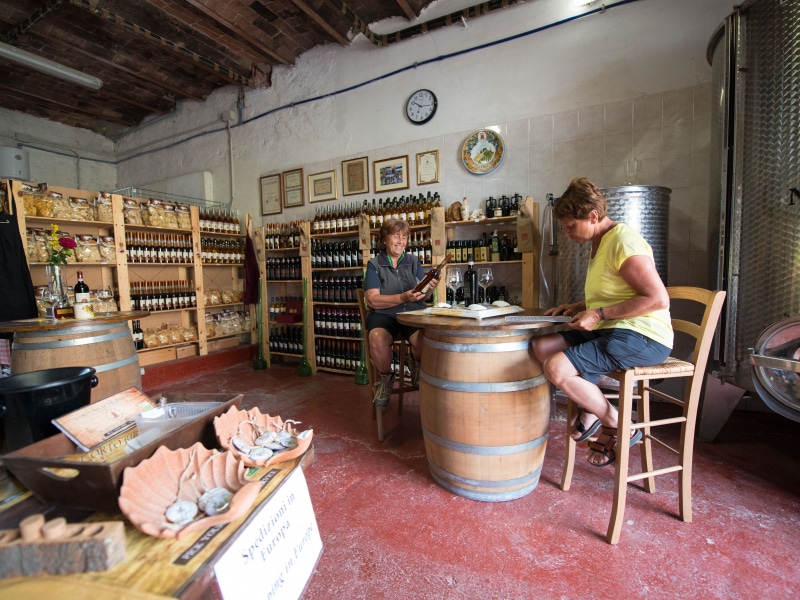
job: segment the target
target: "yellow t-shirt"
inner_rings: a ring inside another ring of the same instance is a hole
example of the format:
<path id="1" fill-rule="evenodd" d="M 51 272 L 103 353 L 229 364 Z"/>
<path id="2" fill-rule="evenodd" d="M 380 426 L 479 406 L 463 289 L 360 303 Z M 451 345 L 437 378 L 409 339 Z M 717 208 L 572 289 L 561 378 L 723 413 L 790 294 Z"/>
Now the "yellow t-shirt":
<path id="1" fill-rule="evenodd" d="M 623 223 L 619 223 L 604 235 L 594 257 L 590 257 L 585 284 L 586 309 L 595 309 L 614 305 L 637 295 L 636 291 L 626 283 L 618 271 L 622 265 L 630 256 L 643 255 L 654 259 L 651 247 L 636 230 Z M 673 344 L 673 334 L 669 309 L 663 309 L 638 317 L 601 321 L 596 328 L 621 328 L 635 331 L 670 348 Z"/>

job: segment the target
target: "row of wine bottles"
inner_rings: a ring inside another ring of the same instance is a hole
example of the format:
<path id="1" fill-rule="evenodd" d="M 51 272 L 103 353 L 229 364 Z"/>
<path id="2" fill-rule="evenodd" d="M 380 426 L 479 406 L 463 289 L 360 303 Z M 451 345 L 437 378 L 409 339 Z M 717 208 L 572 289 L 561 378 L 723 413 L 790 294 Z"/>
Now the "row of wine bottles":
<path id="1" fill-rule="evenodd" d="M 442 207 L 438 192 L 432 194 L 428 192 L 427 197 L 421 193 L 417 196 L 411 195 L 382 199 L 372 199 L 371 205 L 365 198 L 360 206 L 357 202 L 344 203 L 337 206 L 328 206 L 315 209 L 314 219 L 311 224 L 311 234 L 319 235 L 358 231 L 361 213 L 369 219 L 371 229 L 380 228 L 387 219 L 400 219 L 408 222 L 410 226 L 430 224 L 431 214 L 434 207 Z"/>
<path id="2" fill-rule="evenodd" d="M 357 303 L 357 290 L 362 287 L 362 275 L 348 277 L 340 277 L 312 278 L 312 301 L 317 302 L 350 303 Z"/>
<path id="3" fill-rule="evenodd" d="M 295 296 L 290 297 L 286 296 L 281 297 L 272 297 L 270 300 L 268 310 L 268 317 L 271 322 L 277 320 L 278 316 L 287 313 L 287 302 L 293 302 L 302 303 L 302 299 Z"/>
<path id="4" fill-rule="evenodd" d="M 302 266 L 300 257 L 284 257 L 280 258 L 274 257 L 266 257 L 266 268 L 268 281 L 276 281 L 299 280 L 302 278 Z"/>
<path id="5" fill-rule="evenodd" d="M 238 211 L 234 211 L 225 209 L 208 207 L 199 209 L 199 227 L 201 232 L 236 234 L 241 234 L 241 226 L 238 215 Z"/>
<path id="6" fill-rule="evenodd" d="M 359 338 L 361 334 L 361 324 L 360 313 L 358 309 L 344 308 L 314 307 L 314 331 L 315 335 L 331 336 L 340 337 Z"/>
<path id="7" fill-rule="evenodd" d="M 298 220 L 287 223 L 267 223 L 264 225 L 265 245 L 265 250 L 271 250 L 287 248 L 296 248 L 300 246 L 300 232 L 305 220 Z"/>
<path id="8" fill-rule="evenodd" d="M 303 354 L 303 339 L 302 328 L 298 327 L 279 327 L 275 326 L 270 329 L 269 340 L 269 348 L 270 352 L 285 353 L 299 356 Z"/>
<path id="9" fill-rule="evenodd" d="M 131 305 L 133 310 L 159 311 L 194 308 L 197 306 L 194 282 L 190 280 L 177 280 L 173 281 L 130 282 Z"/>
<path id="10" fill-rule="evenodd" d="M 453 263 L 468 263 L 471 255 L 474 263 L 485 262 L 501 262 L 515 260 L 521 260 L 522 256 L 517 247 L 517 237 L 512 239 L 505 233 L 499 236 L 497 230 L 492 232 L 492 237 L 488 238 L 485 231 L 481 238 L 468 240 L 451 240 L 447 242 L 447 252 L 454 254 Z"/>
<path id="11" fill-rule="evenodd" d="M 201 262 L 205 264 L 243 264 L 245 256 L 245 243 L 244 239 L 201 238 Z"/>
<path id="12" fill-rule="evenodd" d="M 128 230 L 125 235 L 127 259 L 129 263 L 189 264 L 193 263 L 193 256 L 191 235 L 158 234 Z"/>
<path id="13" fill-rule="evenodd" d="M 361 350 L 359 341 L 349 340 L 337 340 L 325 338 L 315 338 L 315 344 L 316 362 L 317 366 L 326 368 L 352 372 L 357 369 L 360 363 Z"/>
<path id="14" fill-rule="evenodd" d="M 356 239 L 351 241 L 329 242 L 324 242 L 317 240 L 312 240 L 311 247 L 311 263 L 312 269 L 353 268 L 361 267 L 362 263 L 358 240 Z"/>

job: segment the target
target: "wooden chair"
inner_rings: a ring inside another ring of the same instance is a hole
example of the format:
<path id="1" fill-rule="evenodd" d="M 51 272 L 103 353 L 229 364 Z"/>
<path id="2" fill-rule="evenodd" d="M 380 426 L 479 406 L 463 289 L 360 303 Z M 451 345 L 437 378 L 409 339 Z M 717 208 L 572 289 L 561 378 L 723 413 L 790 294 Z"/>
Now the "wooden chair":
<path id="1" fill-rule="evenodd" d="M 689 300 L 703 305 L 704 309 L 699 323 L 673 318 L 672 325 L 675 332 L 687 334 L 695 340 L 691 363 L 670 356 L 663 364 L 616 371 L 607 375 L 620 383 L 618 441 L 616 448 L 614 498 L 606 539 L 611 544 L 616 544 L 619 539 L 623 520 L 628 483 L 643 479 L 646 492 L 655 493 L 655 476 L 679 471 L 679 494 L 680 516 L 684 522 L 692 522 L 691 484 L 693 447 L 697 412 L 708 356 L 725 296 L 725 291 L 711 291 L 690 287 L 668 287 L 671 300 Z M 651 421 L 650 394 L 683 408 L 680 416 Z M 630 447 L 625 441 L 630 439 L 632 429 L 642 429 L 641 454 L 641 473 L 628 475 Z M 683 400 L 649 387 L 651 379 L 686 378 Z M 652 434 L 652 428 L 681 422 L 681 428 L 678 448 L 673 448 Z M 566 492 L 570 487 L 575 459 L 577 443 L 568 434 L 565 462 L 561 486 Z M 677 456 L 677 463 L 654 470 L 651 441 Z M 567 424 L 573 423 L 578 407 L 570 400 L 568 404 Z M 632 403 L 638 401 L 638 422 L 632 422 Z"/>
<path id="2" fill-rule="evenodd" d="M 392 396 L 397 395 L 398 399 L 398 416 L 402 415 L 404 393 L 415 390 L 405 376 L 405 368 L 407 352 L 407 341 L 399 334 L 394 341 L 394 348 L 398 351 L 399 359 L 399 373 L 396 373 Z M 366 303 L 363 290 L 358 288 L 357 292 L 362 331 L 364 335 L 365 352 L 370 389 L 374 391 L 374 385 L 379 379 L 379 373 L 372 361 L 370 352 L 366 322 L 369 309 Z M 371 401 L 373 419 L 377 421 L 378 440 L 382 442 L 385 438 L 383 424 L 383 410 Z"/>

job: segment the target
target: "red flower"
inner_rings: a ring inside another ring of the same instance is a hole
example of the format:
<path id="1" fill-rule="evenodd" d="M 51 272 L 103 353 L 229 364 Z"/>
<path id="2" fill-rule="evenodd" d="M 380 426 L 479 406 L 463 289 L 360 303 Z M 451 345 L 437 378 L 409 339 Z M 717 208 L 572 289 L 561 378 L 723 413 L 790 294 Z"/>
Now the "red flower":
<path id="1" fill-rule="evenodd" d="M 66 237 L 60 237 L 58 240 L 59 245 L 64 248 L 68 250 L 75 249 L 77 245 L 74 239 L 64 236 Z"/>

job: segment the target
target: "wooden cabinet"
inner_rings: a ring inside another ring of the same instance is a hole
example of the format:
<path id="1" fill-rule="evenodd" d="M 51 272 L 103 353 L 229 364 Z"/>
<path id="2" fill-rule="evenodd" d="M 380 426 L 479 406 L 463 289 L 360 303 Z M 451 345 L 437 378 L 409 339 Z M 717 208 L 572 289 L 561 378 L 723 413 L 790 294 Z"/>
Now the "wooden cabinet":
<path id="1" fill-rule="evenodd" d="M 10 181 L 10 190 L 17 209 L 19 227 L 24 240 L 29 240 L 28 232 L 38 229 L 48 236 L 54 224 L 72 237 L 90 235 L 108 240 L 113 239 L 114 251 L 103 255 L 102 259 L 71 263 L 65 267 L 67 288 L 74 286 L 79 269 L 91 290 L 108 287 L 114 290 L 120 311 L 149 310 L 151 315 L 141 320 L 142 330 L 160 330 L 157 343 L 139 351 L 139 363 L 143 366 L 211 352 L 229 346 L 254 343 L 254 318 L 243 318 L 245 308 L 242 303 L 244 235 L 201 232 L 199 206 L 186 206 L 179 227 L 172 223 L 156 226 L 125 222 L 125 208 L 148 201 L 110 193 L 111 222 L 25 214 L 26 191 L 22 182 Z M 221 318 L 224 311 L 236 311 L 246 324 L 244 329 L 229 328 L 222 332 L 206 323 Z M 47 285 L 45 263 L 29 252 L 28 263 L 34 286 Z M 66 198 L 84 198 L 93 202 L 98 192 L 51 186 L 47 190 Z M 225 250 L 224 255 L 204 256 L 204 245 Z M 218 290 L 217 301 L 208 299 L 213 290 Z M 227 292 L 225 302 L 222 297 L 222 291 Z M 213 239 L 214 245 L 206 244 Z"/>
<path id="2" fill-rule="evenodd" d="M 357 230 L 344 232 L 311 235 L 310 282 L 309 318 L 313 325 L 309 346 L 317 369 L 335 373 L 352 374 L 360 365 L 360 319 L 356 292 L 363 284 L 364 263 L 370 254 L 359 249 Z"/>
<path id="3" fill-rule="evenodd" d="M 300 234 L 289 236 L 266 235 L 264 243 L 264 263 L 263 268 L 266 279 L 266 293 L 264 299 L 266 346 L 270 364 L 275 357 L 288 358 L 303 358 L 303 279 L 309 277 L 311 259 L 300 255 L 299 239 Z M 296 226 L 304 230 L 304 235 L 307 239 L 309 223 L 301 222 Z M 313 360 L 308 359 L 314 372 Z"/>
<path id="4" fill-rule="evenodd" d="M 507 260 L 500 260 L 499 252 L 491 257 L 491 241 L 495 230 L 502 246 L 504 237 L 513 248 L 512 242 L 517 236 L 517 228 L 516 217 L 499 217 L 476 221 L 447 222 L 445 226 L 447 245 L 446 251 L 455 253 L 454 262 L 448 264 L 439 286 L 439 297 L 442 301 L 446 296 L 447 270 L 458 268 L 463 272 L 467 269 L 467 250 L 474 251 L 474 270 L 483 267 L 491 267 L 494 275 L 493 287 L 505 289 L 505 301 L 518 303 L 526 309 L 535 308 L 538 304 L 538 252 L 517 253 L 518 257 Z M 489 249 L 489 260 L 482 260 L 479 255 L 485 247 Z"/>

